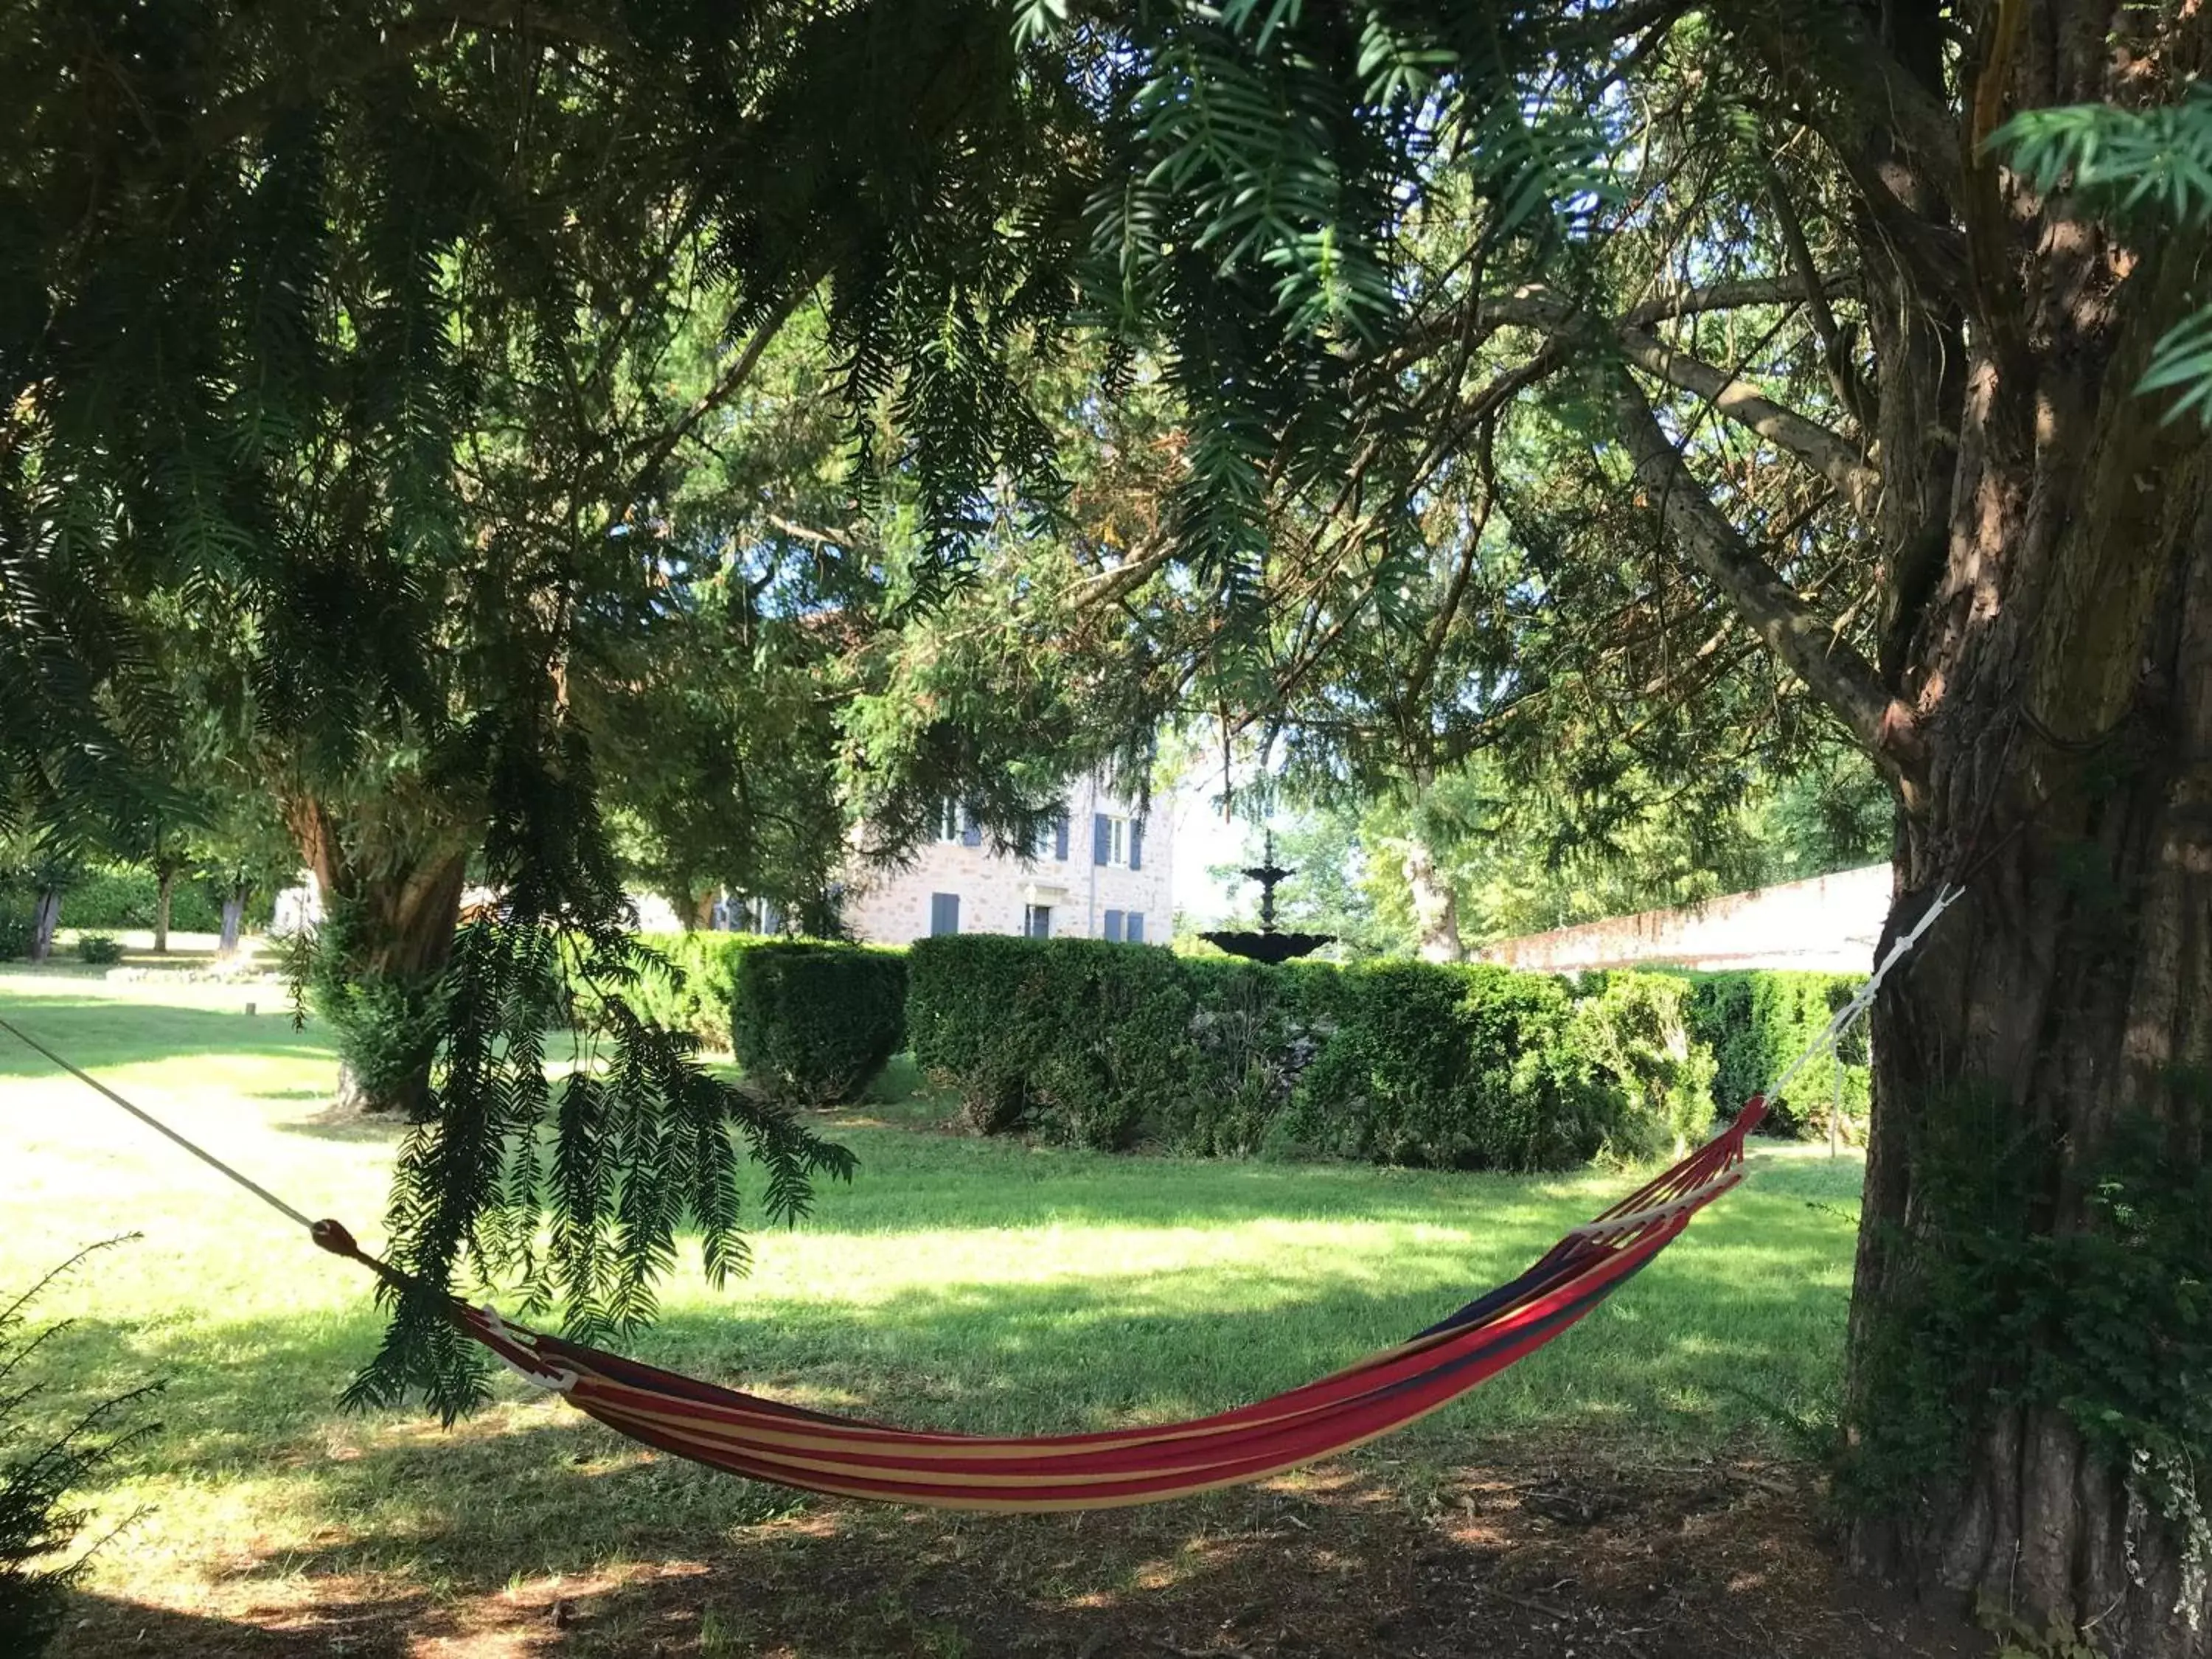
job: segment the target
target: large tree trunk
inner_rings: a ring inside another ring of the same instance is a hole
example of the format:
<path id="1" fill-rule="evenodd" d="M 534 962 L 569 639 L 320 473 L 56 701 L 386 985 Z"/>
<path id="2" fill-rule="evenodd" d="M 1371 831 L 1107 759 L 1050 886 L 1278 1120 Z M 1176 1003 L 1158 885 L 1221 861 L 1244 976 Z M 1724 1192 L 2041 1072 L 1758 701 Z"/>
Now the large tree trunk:
<path id="1" fill-rule="evenodd" d="M 466 848 L 437 826 L 422 826 L 413 835 L 379 824 L 376 847 L 349 847 L 335 812 L 322 802 L 288 803 L 287 814 L 322 897 L 325 960 L 318 966 L 319 1001 L 337 1032 L 340 1063 L 337 1103 L 344 1110 L 421 1115 L 428 1109 L 432 1073 L 441 1024 L 436 1000 L 441 976 L 453 953 L 466 870 Z"/>
<path id="2" fill-rule="evenodd" d="M 1965 878 L 1968 890 L 1878 1005 L 1875 1101 L 1850 1330 L 1845 1480 L 1852 1554 L 1867 1569 L 1968 1592 L 2040 1632 L 2053 1622 L 2126 1659 L 2204 1659 L 2212 1654 L 2212 1598 L 2185 1525 L 2160 1515 L 2161 1468 L 2130 1460 L 2142 1426 L 2098 1417 L 2124 1404 L 2096 1368 L 2133 1358 L 2154 1398 L 2183 1334 L 2159 1314 L 2149 1273 L 2114 1307 L 2083 1304 L 2085 1242 L 2117 1226 L 2098 1188 L 2137 1130 L 2154 1137 L 2161 1157 L 2127 1194 L 2130 1201 L 2184 1203 L 2203 1167 L 2212 1046 L 2212 447 L 2193 422 L 2161 425 L 2158 403 L 2134 395 L 2151 342 L 2176 313 L 2179 272 L 2135 265 L 2087 222 L 2038 223 L 2010 200 L 1997 210 L 2019 234 L 2013 323 L 1974 331 L 1957 402 L 1934 394 L 1952 369 L 1928 350 L 1929 316 L 1899 313 L 1881 348 L 1884 409 L 1956 410 L 1956 449 L 1884 428 L 1896 512 L 1948 501 L 1942 562 L 1924 593 L 1902 591 L 1899 689 L 1917 713 L 1917 749 L 1904 786 L 1893 933 L 1911 922 L 1943 882 Z M 2096 86 L 2040 84 L 2027 102 L 2098 96 Z M 2212 1263 L 2171 1261 L 2155 1267 L 2182 1278 Z"/>
<path id="3" fill-rule="evenodd" d="M 157 874 L 157 893 L 153 932 L 153 949 L 155 954 L 166 955 L 167 951 L 175 877 L 173 872 L 163 872 Z"/>

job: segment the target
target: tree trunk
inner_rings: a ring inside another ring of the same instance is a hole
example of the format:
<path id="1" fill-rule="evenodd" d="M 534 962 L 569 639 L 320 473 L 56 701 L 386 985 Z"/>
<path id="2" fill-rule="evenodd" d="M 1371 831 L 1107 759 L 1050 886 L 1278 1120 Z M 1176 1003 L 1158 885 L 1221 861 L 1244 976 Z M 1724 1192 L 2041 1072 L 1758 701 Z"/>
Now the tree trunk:
<path id="1" fill-rule="evenodd" d="M 41 890 L 35 902 L 28 960 L 34 963 L 45 962 L 50 958 L 58 921 L 61 896 L 59 890 L 51 888 Z"/>
<path id="2" fill-rule="evenodd" d="M 437 1000 L 440 978 L 452 955 L 466 872 L 466 848 L 436 824 L 398 830 L 386 822 L 358 832 L 378 844 L 349 846 L 335 811 L 322 802 L 289 802 L 286 813 L 325 906 L 320 960 L 315 971 L 319 1006 L 333 1024 L 341 1059 L 337 1102 L 343 1109 L 420 1116 L 430 1109 L 432 1073 L 441 1024 Z"/>
<path id="3" fill-rule="evenodd" d="M 714 890 L 710 887 L 688 895 L 683 928 L 687 932 L 711 929 L 714 924 L 714 914 L 716 897 Z"/>
<path id="4" fill-rule="evenodd" d="M 174 873 L 164 872 L 157 874 L 157 891 L 153 933 L 153 948 L 155 954 L 167 954 L 174 882 Z"/>
<path id="5" fill-rule="evenodd" d="M 1403 842 L 1403 869 L 1409 887 L 1415 922 L 1418 953 L 1422 960 L 1448 963 L 1463 961 L 1466 954 L 1459 927 L 1455 895 L 1449 878 L 1438 869 L 1433 852 L 1425 839 L 1411 836 Z"/>
<path id="6" fill-rule="evenodd" d="M 243 913 L 247 895 L 246 887 L 234 884 L 228 891 L 222 904 L 221 927 L 217 955 L 224 958 L 234 956 L 239 949 Z"/>
<path id="7" fill-rule="evenodd" d="M 1875 1097 L 1850 1339 L 1844 1491 L 1856 1509 L 1849 1546 L 1866 1569 L 1969 1592 L 2040 1632 L 2054 1623 L 2125 1659 L 2204 1659 L 2212 1655 L 2212 1607 L 2197 1538 L 2160 1513 L 2159 1467 L 2132 1461 L 2142 1426 L 2097 1416 L 2129 1403 L 2095 1373 L 2138 1340 L 2153 1400 L 2182 1334 L 2137 1285 L 2116 1306 L 2084 1305 L 2073 1265 L 2118 1224 L 2098 1188 L 2139 1126 L 2160 1146 L 2157 1191 L 2183 1202 L 2203 1167 L 2212 1052 L 2212 447 L 2194 422 L 2161 424 L 2158 403 L 2132 394 L 2160 323 L 2138 313 L 2123 330 L 2111 294 L 2121 258 L 2092 227 L 2075 223 L 2023 262 L 2021 331 L 1984 330 L 1966 356 L 1945 564 L 1917 617 L 1899 689 L 1917 710 L 1918 753 L 1904 785 L 1893 934 L 1912 921 L 1943 882 L 1965 879 L 1967 890 L 1877 1006 Z M 2172 294 L 2170 277 L 2138 267 L 2127 279 L 2137 299 Z M 1905 355 L 1892 360 L 1884 397 L 1916 371 Z M 2184 1279 L 2208 1263 L 2160 1263 Z"/>

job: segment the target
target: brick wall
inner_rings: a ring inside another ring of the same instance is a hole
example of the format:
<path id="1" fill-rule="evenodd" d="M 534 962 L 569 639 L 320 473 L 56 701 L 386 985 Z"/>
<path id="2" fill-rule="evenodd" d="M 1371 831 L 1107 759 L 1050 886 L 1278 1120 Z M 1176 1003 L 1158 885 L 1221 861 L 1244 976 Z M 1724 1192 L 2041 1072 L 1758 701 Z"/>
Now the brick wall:
<path id="1" fill-rule="evenodd" d="M 1157 810 L 1144 822 L 1139 869 L 1094 863 L 1093 815 L 1101 812 L 1127 817 L 1132 810 L 1115 793 L 1087 780 L 1071 791 L 1068 858 L 1060 861 L 1048 841 L 1042 858 L 1024 861 L 1000 854 L 988 846 L 934 841 L 924 844 L 905 867 L 878 868 L 856 865 L 846 872 L 845 923 L 854 937 L 872 943 L 902 944 L 931 933 L 933 894 L 949 893 L 958 896 L 960 932 L 1017 934 L 1023 931 L 1026 905 L 1048 905 L 1054 937 L 1102 937 L 1106 910 L 1142 913 L 1146 943 L 1165 944 L 1171 930 L 1172 813 Z"/>
<path id="2" fill-rule="evenodd" d="M 1892 896 L 1892 868 L 1881 865 L 1720 897 L 1680 909 L 1646 912 L 1498 942 L 1477 951 L 1478 959 L 1540 972 L 1650 964 L 1698 969 L 1795 969 L 1864 973 L 1869 971 Z"/>

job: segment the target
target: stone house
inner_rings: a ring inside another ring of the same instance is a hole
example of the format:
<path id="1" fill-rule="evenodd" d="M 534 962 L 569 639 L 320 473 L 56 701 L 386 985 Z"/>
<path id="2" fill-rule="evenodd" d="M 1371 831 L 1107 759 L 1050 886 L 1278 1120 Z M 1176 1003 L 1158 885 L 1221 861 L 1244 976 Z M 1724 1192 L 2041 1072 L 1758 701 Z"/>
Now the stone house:
<path id="1" fill-rule="evenodd" d="M 935 836 L 902 867 L 854 866 L 846 876 L 842 919 L 852 937 L 871 943 L 902 944 L 937 933 L 986 933 L 1043 937 L 1097 938 L 1121 942 L 1166 944 L 1171 930 L 1172 813 L 1142 816 L 1133 803 L 1093 776 L 1076 784 L 1055 826 L 1024 857 L 1000 854 L 956 802 L 945 804 Z"/>

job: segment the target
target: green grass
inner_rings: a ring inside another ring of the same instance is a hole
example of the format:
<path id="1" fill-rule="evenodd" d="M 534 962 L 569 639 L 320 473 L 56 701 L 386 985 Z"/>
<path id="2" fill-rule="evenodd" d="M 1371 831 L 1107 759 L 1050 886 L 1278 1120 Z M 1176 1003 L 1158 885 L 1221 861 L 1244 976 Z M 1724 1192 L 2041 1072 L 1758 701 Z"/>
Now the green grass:
<path id="1" fill-rule="evenodd" d="M 720 1296 L 688 1272 L 666 1289 L 662 1321 L 627 1346 L 644 1359 L 805 1401 L 920 1424 L 988 1431 L 1078 1429 L 1212 1410 L 1306 1380 L 1409 1333 L 1518 1269 L 1630 1184 L 1620 1171 L 1525 1179 L 1320 1166 L 1094 1156 L 937 1133 L 943 1110 L 902 1063 L 836 1131 L 860 1156 L 859 1178 L 827 1192 L 803 1227 L 757 1236 L 753 1276 Z M 101 1555 L 94 1582 L 109 1593 L 186 1604 L 365 1575 L 386 1595 L 495 1593 L 511 1578 L 678 1554 L 805 1501 L 651 1457 L 513 1382 L 494 1409 L 448 1436 L 419 1417 L 344 1414 L 334 1401 L 379 1330 L 365 1276 L 316 1250 L 287 1224 L 0 1033 L 0 1289 L 21 1285 L 87 1242 L 123 1231 L 143 1233 L 55 1293 L 45 1311 L 76 1321 L 51 1347 L 52 1413 L 154 1376 L 168 1378 L 162 1431 L 128 1479 L 98 1497 L 102 1514 L 149 1511 Z M 1783 1419 L 1818 1414 L 1834 1395 L 1843 1337 L 1859 1165 L 1794 1147 L 1759 1152 L 1753 1177 L 1590 1321 L 1446 1411 L 1352 1460 L 1360 1471 L 1402 1489 L 1495 1449 L 1575 1442 L 1640 1460 L 1790 1448 Z M 0 974 L 0 1012 L 303 1208 L 376 1238 L 394 1132 L 329 1118 L 334 1058 L 315 1026 L 297 1034 L 267 988 L 112 983 L 65 975 Z"/>

